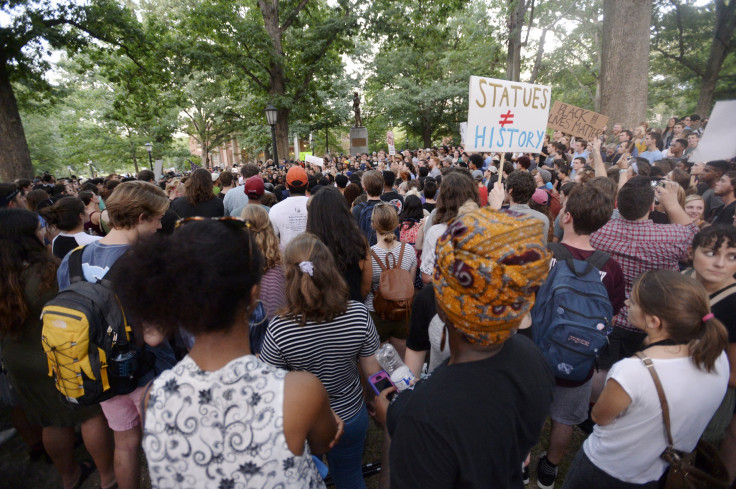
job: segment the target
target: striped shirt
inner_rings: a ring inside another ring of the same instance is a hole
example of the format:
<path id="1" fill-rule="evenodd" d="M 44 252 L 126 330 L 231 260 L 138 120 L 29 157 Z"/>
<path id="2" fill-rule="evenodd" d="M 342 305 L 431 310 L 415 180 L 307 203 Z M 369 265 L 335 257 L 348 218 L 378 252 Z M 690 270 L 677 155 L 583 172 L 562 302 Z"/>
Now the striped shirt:
<path id="1" fill-rule="evenodd" d="M 379 338 L 374 324 L 365 306 L 359 302 L 350 300 L 347 311 L 328 322 L 317 323 L 309 320 L 303 328 L 295 319 L 277 316 L 269 324 L 260 358 L 271 365 L 293 371 L 307 371 L 317 376 L 325 387 L 329 395 L 331 407 L 345 422 L 355 416 L 363 406 L 363 392 L 358 371 L 357 358 L 374 355 L 379 348 Z"/>
<path id="2" fill-rule="evenodd" d="M 373 291 L 377 290 L 379 283 L 382 270 L 376 259 L 372 255 L 372 280 L 371 291 L 366 298 L 365 304 L 369 311 L 374 311 L 373 302 Z M 376 245 L 372 246 L 371 250 L 375 252 L 381 260 L 381 263 L 386 267 L 386 256 L 392 253 L 394 258 L 389 258 L 389 264 L 394 265 L 398 260 L 400 253 L 401 242 L 396 241 L 395 245 L 391 250 L 387 250 Z M 406 244 L 400 267 L 401 269 L 409 271 L 418 264 L 414 247 L 409 244 Z"/>

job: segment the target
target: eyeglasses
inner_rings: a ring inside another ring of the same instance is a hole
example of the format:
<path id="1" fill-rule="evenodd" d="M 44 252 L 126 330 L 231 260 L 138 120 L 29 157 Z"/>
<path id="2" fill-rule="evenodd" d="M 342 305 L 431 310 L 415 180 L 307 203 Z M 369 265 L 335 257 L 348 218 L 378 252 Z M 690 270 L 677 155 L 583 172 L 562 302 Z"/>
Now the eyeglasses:
<path id="1" fill-rule="evenodd" d="M 221 222 L 232 229 L 237 230 L 242 230 L 246 228 L 250 228 L 251 226 L 250 222 L 237 217 L 210 217 L 212 218 L 198 216 L 189 217 L 180 219 L 176 222 L 175 229 L 179 228 L 185 224 L 197 221 L 208 221 L 212 220 Z"/>

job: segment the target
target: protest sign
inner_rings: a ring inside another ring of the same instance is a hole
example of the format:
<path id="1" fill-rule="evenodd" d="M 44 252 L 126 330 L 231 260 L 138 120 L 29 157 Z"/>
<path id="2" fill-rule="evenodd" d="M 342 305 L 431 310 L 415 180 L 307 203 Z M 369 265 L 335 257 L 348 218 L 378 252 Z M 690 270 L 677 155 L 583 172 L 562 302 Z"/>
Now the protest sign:
<path id="1" fill-rule="evenodd" d="M 161 178 L 163 169 L 163 160 L 156 160 L 154 166 L 154 176 L 156 183 Z"/>
<path id="2" fill-rule="evenodd" d="M 579 137 L 588 140 L 592 139 L 600 135 L 603 131 L 608 122 L 608 116 L 602 115 L 592 111 L 556 101 L 552 107 L 549 114 L 547 126 L 555 130 L 559 130 L 575 137 Z"/>
<path id="3" fill-rule="evenodd" d="M 323 158 L 321 158 L 314 156 L 310 155 L 306 155 L 305 160 L 305 162 L 309 164 L 314 164 L 323 167 L 324 162 Z"/>
<path id="4" fill-rule="evenodd" d="M 392 131 L 388 131 L 386 135 L 388 148 L 388 154 L 391 155 L 396 155 L 396 152 L 394 142 L 394 136 Z"/>
<path id="5" fill-rule="evenodd" d="M 541 149 L 545 133 L 551 98 L 551 87 L 489 78 L 470 76 L 468 122 L 466 138 L 466 151 L 485 152 L 493 151 L 538 153 Z"/>
<path id="6" fill-rule="evenodd" d="M 717 101 L 710 117 L 708 123 L 696 148 L 690 156 L 689 160 L 693 162 L 706 162 L 716 160 L 728 160 L 736 156 L 736 138 L 734 138 L 734 127 L 736 127 L 736 100 Z"/>
<path id="7" fill-rule="evenodd" d="M 468 123 L 466 122 L 461 122 L 459 125 L 459 129 L 461 140 L 461 144 L 465 145 L 466 143 L 466 138 Z"/>

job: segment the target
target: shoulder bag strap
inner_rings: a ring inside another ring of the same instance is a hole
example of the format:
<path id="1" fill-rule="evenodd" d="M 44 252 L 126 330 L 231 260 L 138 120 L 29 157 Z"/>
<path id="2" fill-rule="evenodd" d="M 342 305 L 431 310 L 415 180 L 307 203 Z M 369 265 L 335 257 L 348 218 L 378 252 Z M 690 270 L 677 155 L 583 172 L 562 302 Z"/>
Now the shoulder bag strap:
<path id="1" fill-rule="evenodd" d="M 712 299 L 710 301 L 710 305 L 711 307 L 727 297 L 736 291 L 736 284 L 732 284 L 717 295 Z"/>
<path id="2" fill-rule="evenodd" d="M 652 360 L 639 350 L 636 354 L 647 368 L 654 382 L 660 402 L 661 406 L 668 444 L 668 448 L 674 449 L 673 439 L 671 434 L 670 419 L 668 404 L 662 385 L 653 364 Z"/>

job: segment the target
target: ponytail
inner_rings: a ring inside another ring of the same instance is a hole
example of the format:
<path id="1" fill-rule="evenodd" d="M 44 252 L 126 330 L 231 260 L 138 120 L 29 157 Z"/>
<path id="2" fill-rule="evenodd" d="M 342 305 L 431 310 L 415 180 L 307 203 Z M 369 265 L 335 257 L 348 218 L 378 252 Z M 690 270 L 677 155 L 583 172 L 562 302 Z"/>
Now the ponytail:
<path id="1" fill-rule="evenodd" d="M 639 276 L 632 289 L 631 296 L 645 314 L 656 316 L 662 321 L 664 329 L 670 338 L 677 343 L 688 345 L 690 356 L 695 366 L 708 372 L 714 369 L 715 363 L 728 344 L 728 336 L 724 325 L 710 313 L 709 298 L 703 286 L 694 279 L 671 270 L 649 270 Z M 684 299 L 679 301 L 667 301 L 666 297 L 679 297 Z"/>
<path id="2" fill-rule="evenodd" d="M 721 321 L 715 318 L 711 312 L 703 318 L 706 320 L 702 322 L 701 333 L 699 337 L 691 341 L 688 345 L 693 363 L 699 368 L 703 369 L 710 373 L 714 368 L 715 362 L 726 348 L 728 343 L 728 336 L 727 331 Z"/>

